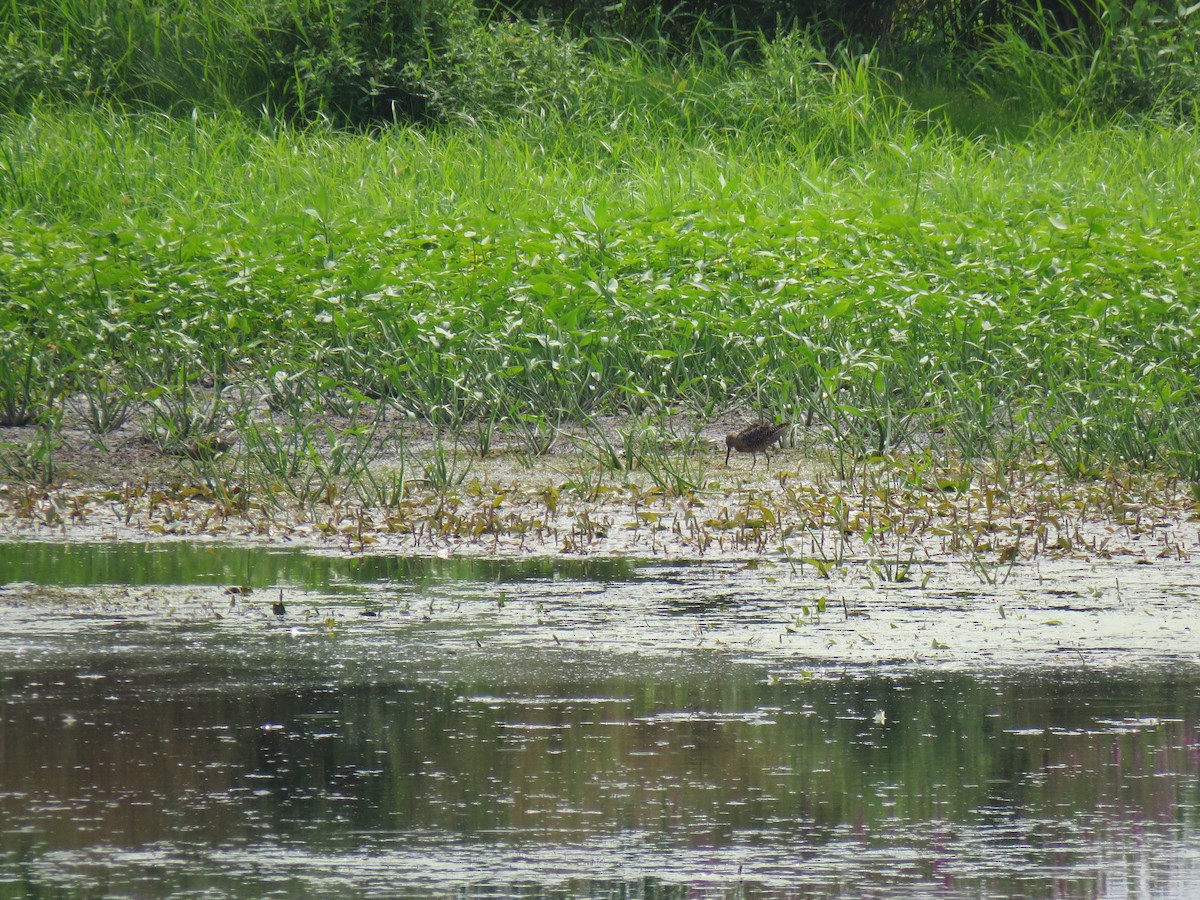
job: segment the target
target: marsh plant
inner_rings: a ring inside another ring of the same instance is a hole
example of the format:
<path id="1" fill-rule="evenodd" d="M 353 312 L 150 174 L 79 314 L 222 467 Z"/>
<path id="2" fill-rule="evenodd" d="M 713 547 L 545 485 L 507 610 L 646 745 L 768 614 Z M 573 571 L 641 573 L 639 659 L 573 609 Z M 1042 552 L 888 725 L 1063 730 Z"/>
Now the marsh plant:
<path id="1" fill-rule="evenodd" d="M 33 342 L 24 339 L 19 335 L 11 333 L 0 336 L 0 426 L 21 427 L 32 424 L 50 401 L 49 381 L 56 370 L 46 354 L 39 352 Z"/>
<path id="2" fill-rule="evenodd" d="M 140 406 L 140 400 L 132 391 L 120 373 L 100 370 L 78 378 L 76 384 L 78 394 L 74 404 L 74 409 L 94 437 L 102 442 L 104 437 L 127 423 Z"/>
<path id="3" fill-rule="evenodd" d="M 61 431 L 61 410 L 44 411 L 37 426 L 15 441 L 0 441 L 0 475 L 17 481 L 37 485 L 52 485 L 57 479 L 56 454 L 62 442 Z"/>
<path id="4" fill-rule="evenodd" d="M 548 411 L 517 411 L 505 417 L 502 428 L 515 440 L 518 457 L 524 460 L 527 467 L 532 466 L 532 458 L 543 456 L 550 453 L 560 438 L 565 414 L 552 409 Z"/>
<path id="5" fill-rule="evenodd" d="M 712 468 L 711 462 L 703 456 L 691 454 L 667 453 L 655 453 L 642 456 L 640 468 L 657 488 L 667 497 L 687 497 L 703 489 L 707 485 Z"/>
<path id="6" fill-rule="evenodd" d="M 312 478 L 319 494 L 362 481 L 373 460 L 363 423 L 372 404 L 412 417 L 450 442 L 408 473 L 453 484 L 463 467 L 459 442 L 483 458 L 501 433 L 530 466 L 582 430 L 576 449 L 607 473 L 643 470 L 668 491 L 694 490 L 706 476 L 686 441 L 668 451 L 645 423 L 668 407 L 719 415 L 740 408 L 807 423 L 797 437 L 848 484 L 876 459 L 931 450 L 946 467 L 1032 460 L 1047 450 L 1068 478 L 1101 479 L 1114 470 L 1171 471 L 1194 480 L 1200 330 L 1191 260 L 1200 256 L 1197 130 L 1178 125 L 1195 69 L 1195 10 L 1169 17 L 1169 42 L 1131 9 L 1097 23 L 1101 56 L 1088 33 L 1055 33 L 1038 17 L 977 34 L 969 64 L 949 60 L 934 84 L 885 66 L 884 49 L 842 53 L 804 31 L 693 41 L 683 49 L 631 40 L 584 40 L 549 21 L 479 20 L 471 3 L 333 6 L 347 17 L 248 0 L 219 15 L 188 2 L 146 18 L 146 5 L 18 4 L 0 15 L 11 28 L 0 91 L 0 424 L 30 425 L 69 387 L 96 435 L 123 421 L 135 396 L 144 433 L 166 454 L 212 456 L 245 441 L 252 466 L 275 479 Z M 1129 100 L 1117 110 L 1079 105 L 1096 84 L 1116 84 Z M 1004 122 L 961 124 L 975 105 L 1004 111 Z M 1166 92 L 1160 102 L 1135 93 L 1141 73 Z M 258 419 L 258 391 L 283 430 Z M 592 427 L 602 416 L 623 418 L 615 432 Z M 952 92 L 946 104 L 921 104 L 939 90 Z"/>
<path id="7" fill-rule="evenodd" d="M 466 454 L 461 452 L 457 442 L 445 440 L 435 432 L 432 449 L 424 460 L 422 467 L 424 482 L 436 492 L 443 492 L 461 485 L 467 480 L 473 465 L 473 460 Z"/>
<path id="8" fill-rule="evenodd" d="M 218 455 L 229 448 L 233 439 L 227 427 L 230 423 L 228 401 L 222 388 L 208 388 L 190 382 L 183 372 L 173 383 L 152 388 L 147 397 L 145 429 L 148 437 L 161 451 L 172 455 L 204 458 Z"/>

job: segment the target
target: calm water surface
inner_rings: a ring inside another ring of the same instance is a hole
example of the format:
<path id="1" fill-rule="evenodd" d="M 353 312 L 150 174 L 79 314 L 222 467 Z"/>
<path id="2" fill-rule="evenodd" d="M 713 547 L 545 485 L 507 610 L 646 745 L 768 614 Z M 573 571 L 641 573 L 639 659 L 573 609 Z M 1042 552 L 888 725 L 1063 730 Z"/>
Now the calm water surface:
<path id="1" fill-rule="evenodd" d="M 1200 678 L 1188 667 L 1018 669 L 975 674 L 911 667 L 781 666 L 717 644 L 648 654 L 646 636 L 626 646 L 612 621 L 559 623 L 564 639 L 521 642 L 512 608 L 524 605 L 530 631 L 553 616 L 553 597 L 587 595 L 608 584 L 641 585 L 652 598 L 683 571 L 619 560 L 594 563 L 362 560 L 177 546 L 162 550 L 7 545 L 0 550 L 0 582 L 72 585 L 86 598 L 90 585 L 164 586 L 162 605 L 4 605 L 0 634 L 0 896 L 259 897 L 381 896 L 548 897 L 1200 897 L 1198 806 Z M 740 612 L 716 595 L 669 613 L 697 627 Z M 287 585 L 288 613 L 275 617 L 264 589 Z M 257 588 L 252 600 L 222 593 L 229 584 Z M 191 613 L 180 616 L 180 587 L 195 591 Z M 576 639 L 593 626 L 595 641 Z"/>

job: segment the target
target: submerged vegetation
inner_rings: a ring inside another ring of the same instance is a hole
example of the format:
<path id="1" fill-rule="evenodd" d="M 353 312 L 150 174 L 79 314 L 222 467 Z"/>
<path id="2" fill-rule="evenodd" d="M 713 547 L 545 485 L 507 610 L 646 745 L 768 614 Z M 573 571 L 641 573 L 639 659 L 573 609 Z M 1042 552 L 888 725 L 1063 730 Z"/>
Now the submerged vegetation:
<path id="1" fill-rule="evenodd" d="M 581 36 L 549 21 L 479 20 L 467 4 L 448 4 L 415 44 L 372 73 L 361 53 L 341 59 L 303 21 L 323 4 L 298 4 L 289 19 L 303 34 L 184 17 L 138 56 L 116 46 L 138 34 L 137 5 L 99 4 L 128 16 L 124 33 L 106 19 L 88 60 L 77 55 L 81 9 L 68 3 L 7 10 L 0 138 L 0 441 L 0 470 L 10 482 L 56 483 L 65 420 L 100 444 L 131 426 L 225 509 L 288 498 L 303 507 L 355 494 L 363 505 L 397 509 L 414 483 L 446 491 L 471 483 L 470 466 L 502 442 L 526 465 L 573 434 L 578 485 L 637 469 L 666 496 L 683 496 L 707 483 L 696 436 L 649 437 L 657 417 L 679 410 L 706 421 L 731 413 L 807 423 L 810 451 L 847 479 L 863 459 L 915 455 L 957 479 L 1049 457 L 1068 481 L 1136 471 L 1200 485 L 1199 141 L 1194 126 L 1196 15 L 1141 21 L 1131 12 L 1096 35 L 1054 31 L 1034 18 L 995 29 L 973 54 L 927 74 L 899 69 L 899 52 L 830 47 L 799 29 L 669 53 L 651 43 Z M 407 422 L 436 431 L 428 453 L 406 453 Z M 629 416 L 622 430 L 594 427 L 603 415 Z M 379 464 L 383 436 L 403 465 Z M 270 63 L 291 69 L 292 80 L 269 78 Z M 233 39 L 255 51 L 231 57 Z"/>

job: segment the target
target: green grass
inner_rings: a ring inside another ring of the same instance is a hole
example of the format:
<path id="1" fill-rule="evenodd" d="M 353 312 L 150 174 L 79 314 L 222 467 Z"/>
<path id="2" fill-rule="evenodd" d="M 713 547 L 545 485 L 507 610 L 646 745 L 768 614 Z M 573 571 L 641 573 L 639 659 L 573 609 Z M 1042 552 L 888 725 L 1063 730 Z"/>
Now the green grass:
<path id="1" fill-rule="evenodd" d="M 632 53 L 569 115 L 536 110 L 483 125 L 356 134 L 225 114 L 184 116 L 45 106 L 0 118 L 0 414 L 23 420 L 60 406 L 67 392 L 83 392 L 98 423 L 125 415 L 130 397 L 159 414 L 158 438 L 192 428 L 193 384 L 265 391 L 276 408 L 301 423 L 314 408 L 350 412 L 375 399 L 456 433 L 472 422 L 529 432 L 532 453 L 554 437 L 555 422 L 612 412 L 687 408 L 708 415 L 742 404 L 769 416 L 822 423 L 835 460 L 928 447 L 945 460 L 1017 457 L 1046 447 L 1071 476 L 1088 477 L 1108 467 L 1156 467 L 1200 481 L 1198 335 L 1200 140 L 1192 129 L 1151 123 L 1089 126 L 1047 115 L 1014 138 L 971 136 L 915 111 L 886 88 L 868 59 L 828 62 L 795 43 L 753 70 L 707 65 L 666 74 Z M 309 459 L 308 451 L 284 446 L 274 454 Z M 933 106 L 971 103 L 960 92 Z"/>

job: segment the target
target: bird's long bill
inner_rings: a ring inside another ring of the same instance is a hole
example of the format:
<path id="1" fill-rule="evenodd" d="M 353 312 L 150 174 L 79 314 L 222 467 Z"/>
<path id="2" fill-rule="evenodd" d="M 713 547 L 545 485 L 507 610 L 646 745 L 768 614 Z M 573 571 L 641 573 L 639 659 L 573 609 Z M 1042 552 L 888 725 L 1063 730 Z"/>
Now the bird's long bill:
<path id="1" fill-rule="evenodd" d="M 727 450 L 725 462 L 725 465 L 728 466 L 729 461 L 732 450 L 732 445 L 727 444 Z"/>

